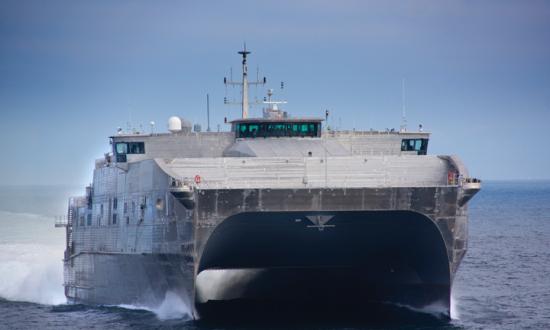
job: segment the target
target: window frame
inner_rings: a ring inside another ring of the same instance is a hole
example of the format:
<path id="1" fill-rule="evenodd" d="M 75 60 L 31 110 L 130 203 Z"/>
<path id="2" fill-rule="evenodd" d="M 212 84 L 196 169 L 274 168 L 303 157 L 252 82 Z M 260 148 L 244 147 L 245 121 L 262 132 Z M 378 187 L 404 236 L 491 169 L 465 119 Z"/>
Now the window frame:
<path id="1" fill-rule="evenodd" d="M 401 142 L 401 151 L 404 152 L 411 152 L 413 151 L 417 153 L 417 155 L 426 155 L 427 153 L 428 143 L 429 139 L 423 138 L 410 138 L 406 139 L 402 139 Z"/>
<path id="2" fill-rule="evenodd" d="M 304 122 L 300 121 L 294 122 L 276 121 L 270 122 L 251 122 L 237 123 L 235 128 L 236 138 L 279 137 L 319 137 L 320 127 L 320 123 L 307 121 Z"/>

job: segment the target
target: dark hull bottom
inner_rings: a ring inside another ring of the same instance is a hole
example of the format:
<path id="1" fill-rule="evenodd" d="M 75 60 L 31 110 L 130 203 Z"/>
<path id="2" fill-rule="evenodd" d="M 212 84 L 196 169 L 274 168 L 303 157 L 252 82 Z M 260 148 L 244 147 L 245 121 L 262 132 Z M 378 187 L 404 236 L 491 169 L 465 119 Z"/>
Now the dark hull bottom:
<path id="1" fill-rule="evenodd" d="M 257 325 L 263 328 L 270 326 L 294 327 L 298 325 L 305 325 L 308 329 L 312 326 L 319 326 L 323 328 L 334 326 L 339 328 L 344 327 L 355 327 L 379 324 L 383 328 L 387 328 L 393 325 L 446 325 L 451 318 L 446 314 L 426 312 L 413 309 L 405 306 L 368 302 L 360 302 L 356 305 L 322 304 L 310 301 L 273 301 L 240 299 L 238 300 L 221 302 L 217 301 L 198 306 L 198 312 L 201 316 L 199 322 L 207 324 L 225 326 L 229 324 L 242 325 Z"/>
<path id="2" fill-rule="evenodd" d="M 217 275 L 204 274 L 210 286 L 216 288 L 215 296 L 206 301 L 196 303 L 196 309 L 201 318 L 218 320 L 223 319 L 235 320 L 276 318 L 313 320 L 317 319 L 332 320 L 344 319 L 349 320 L 376 319 L 398 315 L 407 315 L 402 311 L 431 313 L 435 318 L 449 319 L 449 286 L 417 283 L 410 283 L 411 278 L 404 277 L 406 271 L 395 272 L 393 277 L 369 269 L 353 268 L 302 268 L 284 269 L 277 269 L 231 270 L 217 270 Z M 203 278 L 198 278 L 200 286 Z"/>
<path id="3" fill-rule="evenodd" d="M 419 213 L 403 211 L 341 212 L 309 214 L 305 212 L 253 213 L 236 215 L 225 220 L 211 235 L 202 256 L 196 281 L 196 308 L 201 318 L 249 318 L 255 315 L 273 314 L 286 318 L 298 316 L 312 317 L 353 316 L 369 318 L 374 313 L 377 317 L 388 306 L 409 306 L 418 310 L 427 308 L 438 311 L 442 318 L 449 318 L 451 277 L 446 247 L 439 230 L 431 220 Z"/>

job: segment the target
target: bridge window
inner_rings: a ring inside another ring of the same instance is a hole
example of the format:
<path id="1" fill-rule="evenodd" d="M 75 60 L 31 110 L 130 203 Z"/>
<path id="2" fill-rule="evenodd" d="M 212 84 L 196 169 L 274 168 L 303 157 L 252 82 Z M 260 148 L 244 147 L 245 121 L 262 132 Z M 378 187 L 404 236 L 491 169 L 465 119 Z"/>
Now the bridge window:
<path id="1" fill-rule="evenodd" d="M 238 123 L 236 128 L 237 138 L 276 137 L 316 137 L 320 136 L 320 123 L 313 122 L 299 123 L 275 122 L 264 122 L 262 123 Z"/>
<path id="2" fill-rule="evenodd" d="M 427 155 L 428 139 L 403 139 L 401 145 L 401 151 L 416 151 L 418 155 Z"/>
<path id="3" fill-rule="evenodd" d="M 131 142 L 129 143 L 128 144 L 128 153 L 131 154 L 143 154 L 145 153 L 144 142 Z"/>
<path id="4" fill-rule="evenodd" d="M 125 154 L 129 153 L 127 152 L 128 148 L 127 149 L 128 144 L 126 143 L 116 143 L 116 154 Z"/>
<path id="5" fill-rule="evenodd" d="M 116 158 L 117 162 L 126 162 L 126 155 L 129 154 L 145 154 L 145 151 L 144 142 L 117 142 L 115 145 L 115 150 Z"/>

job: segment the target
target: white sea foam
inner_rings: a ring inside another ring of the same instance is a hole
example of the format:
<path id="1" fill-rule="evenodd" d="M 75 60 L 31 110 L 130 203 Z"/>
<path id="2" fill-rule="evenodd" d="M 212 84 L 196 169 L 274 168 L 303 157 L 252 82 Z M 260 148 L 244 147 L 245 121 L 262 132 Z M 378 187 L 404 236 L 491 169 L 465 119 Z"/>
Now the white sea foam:
<path id="1" fill-rule="evenodd" d="M 39 244 L 0 244 L 0 297 L 10 300 L 33 302 L 43 304 L 63 304 L 66 300 L 63 291 L 63 272 L 61 260 L 63 252 L 63 248 Z"/>
<path id="2" fill-rule="evenodd" d="M 456 298 L 455 300 L 454 295 L 451 295 L 451 304 L 450 309 L 451 319 L 458 320 L 460 319 L 460 314 L 457 303 Z"/>
<path id="3" fill-rule="evenodd" d="M 167 292 L 163 301 L 159 306 L 153 309 L 153 311 L 157 316 L 160 320 L 175 319 L 192 319 L 192 314 L 189 302 L 187 302 L 180 296 L 173 292 Z"/>
<path id="4" fill-rule="evenodd" d="M 65 230 L 54 228 L 54 219 L 48 216 L 39 214 L 14 212 L 0 210 L 0 297 L 6 299 L 14 301 L 23 301 L 53 305 L 66 303 L 63 287 L 63 266 L 62 262 L 65 239 Z M 162 302 L 157 306 L 145 306 L 121 305 L 120 307 L 131 309 L 142 309 L 152 311 L 160 320 L 177 319 L 192 319 L 192 310 L 188 301 L 174 292 L 167 292 Z"/>
<path id="5" fill-rule="evenodd" d="M 184 298 L 174 292 L 169 291 L 165 295 L 164 300 L 158 305 L 154 307 L 143 305 L 125 305 L 127 304 L 117 305 L 120 307 L 128 309 L 133 309 L 146 310 L 152 312 L 161 320 L 181 319 L 188 320 L 192 320 L 192 311 L 190 303 Z"/>
<path id="6" fill-rule="evenodd" d="M 66 301 L 63 290 L 63 267 L 62 262 L 64 246 L 64 230 L 54 228 L 53 218 L 38 214 L 11 212 L 0 210 L 0 297 L 8 300 L 25 301 L 46 304 L 60 304 Z"/>
<path id="7" fill-rule="evenodd" d="M 446 317 L 448 310 L 447 312 L 447 308 L 444 304 L 437 302 L 421 307 L 415 307 L 408 305 L 404 304 L 388 303 L 388 304 L 399 307 L 407 309 L 414 312 L 419 313 L 427 314 L 440 318 Z"/>

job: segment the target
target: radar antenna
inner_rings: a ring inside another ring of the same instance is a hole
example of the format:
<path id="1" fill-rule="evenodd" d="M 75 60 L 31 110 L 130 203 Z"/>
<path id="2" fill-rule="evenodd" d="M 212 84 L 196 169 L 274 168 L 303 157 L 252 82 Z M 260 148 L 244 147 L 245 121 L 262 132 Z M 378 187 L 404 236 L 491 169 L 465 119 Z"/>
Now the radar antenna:
<path id="1" fill-rule="evenodd" d="M 239 51 L 238 54 L 242 55 L 242 72 L 243 70 L 242 78 L 242 82 L 235 81 L 224 78 L 224 84 L 232 86 L 241 86 L 242 90 L 242 98 L 241 102 L 232 102 L 227 100 L 227 97 L 224 98 L 224 104 L 242 104 L 242 118 L 248 118 L 250 101 L 249 103 L 248 92 L 250 85 L 266 85 L 266 79 L 264 76 L 262 81 L 258 79 L 255 81 L 248 81 L 247 55 L 252 52 L 246 50 L 246 43 L 245 43 L 242 51 Z M 253 103 L 258 103 L 257 101 Z"/>
<path id="2" fill-rule="evenodd" d="M 285 118 L 289 115 L 284 111 L 278 107 L 280 106 L 278 105 L 287 104 L 287 101 L 281 101 L 273 100 L 272 98 L 274 91 L 273 89 L 267 89 L 267 98 L 264 97 L 263 105 L 264 104 L 268 105 L 263 110 L 263 118 L 270 118 L 275 119 Z"/>

